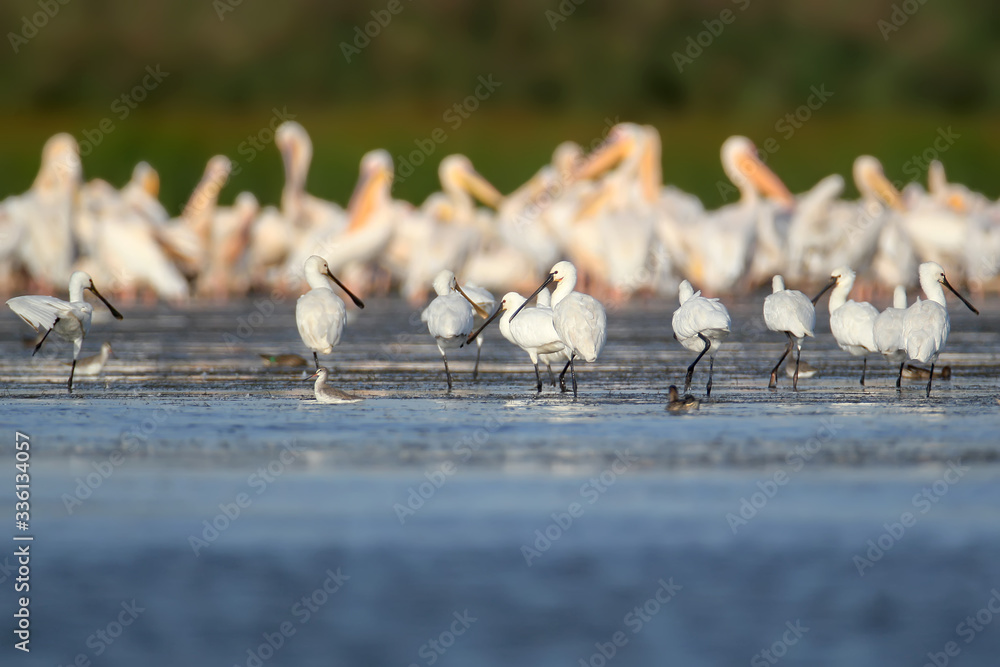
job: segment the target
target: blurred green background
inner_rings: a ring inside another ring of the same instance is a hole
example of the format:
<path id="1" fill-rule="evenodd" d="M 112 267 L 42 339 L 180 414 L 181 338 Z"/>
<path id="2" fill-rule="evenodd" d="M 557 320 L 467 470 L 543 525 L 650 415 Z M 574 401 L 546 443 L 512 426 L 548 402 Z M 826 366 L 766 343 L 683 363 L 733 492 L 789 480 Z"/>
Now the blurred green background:
<path id="1" fill-rule="evenodd" d="M 222 196 L 224 203 L 246 188 L 266 203 L 276 203 L 283 178 L 278 152 L 263 140 L 258 151 L 249 139 L 267 140 L 274 109 L 287 110 L 311 132 L 315 147 L 309 190 L 344 203 L 354 183 L 361 154 L 378 146 L 405 157 L 441 127 L 448 139 L 394 191 L 396 196 L 418 202 L 437 187 L 436 164 L 445 153 L 464 152 L 502 191 L 512 190 L 548 160 L 556 144 L 569 138 L 588 144 L 606 131 L 606 118 L 654 124 L 663 135 L 664 180 L 700 195 L 710 207 L 721 203 L 718 149 L 727 134 L 746 134 L 762 148 L 773 138 L 768 163 L 798 192 L 831 172 L 848 175 L 855 155 L 869 152 L 882 159 L 891 178 L 901 183 L 924 175 L 923 153 L 945 127 L 959 136 L 941 155 L 951 177 L 995 197 L 1000 193 L 994 178 L 1000 150 L 1000 4 L 986 0 L 816 3 L 748 0 L 648 2 L 637 0 L 516 1 L 400 0 L 336 3 L 313 0 L 182 0 L 138 3 L 121 0 L 6 1 L 0 9 L 5 38 L 0 94 L 3 141 L 0 150 L 0 197 L 25 190 L 34 178 L 43 141 L 56 131 L 68 131 L 92 148 L 84 158 L 85 175 L 123 184 L 136 161 L 146 159 L 161 172 L 163 202 L 176 214 L 212 154 L 224 153 L 241 164 Z M 453 108 L 476 91 L 480 75 L 501 83 L 464 119 Z M 129 109 L 122 100 L 156 65 L 168 75 Z M 812 88 L 824 89 L 833 95 L 808 109 Z M 97 132 L 103 118 L 114 126 L 111 133 Z"/>

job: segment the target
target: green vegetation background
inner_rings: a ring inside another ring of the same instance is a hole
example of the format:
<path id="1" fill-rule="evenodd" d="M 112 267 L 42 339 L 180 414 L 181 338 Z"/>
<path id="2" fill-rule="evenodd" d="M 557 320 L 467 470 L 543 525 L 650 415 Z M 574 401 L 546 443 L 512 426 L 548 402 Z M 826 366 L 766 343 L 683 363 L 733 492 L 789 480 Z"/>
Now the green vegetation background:
<path id="1" fill-rule="evenodd" d="M 440 127 L 448 137 L 413 175 L 395 187 L 396 196 L 418 202 L 437 187 L 436 164 L 444 153 L 463 152 L 504 192 L 513 189 L 550 158 L 553 147 L 566 138 L 587 144 L 603 135 L 607 118 L 654 124 L 662 133 L 665 181 L 700 195 L 710 207 L 721 203 L 718 149 L 727 134 L 747 134 L 760 146 L 773 137 L 779 147 L 767 160 L 796 192 L 832 172 L 848 175 L 853 157 L 868 152 L 882 159 L 891 178 L 904 183 L 914 177 L 914 157 L 931 148 L 940 128 L 950 128 L 959 138 L 941 156 L 951 177 L 995 197 L 1000 193 L 995 176 L 1000 160 L 1000 4 L 986 0 L 839 1 L 827 3 L 751 0 L 648 2 L 637 0 L 540 1 L 376 0 L 368 2 L 229 0 L 176 0 L 170 3 L 109 0 L 15 0 L 0 6 L 4 36 L 0 74 L 0 197 L 26 190 L 34 176 L 42 142 L 56 131 L 68 131 L 83 141 L 107 117 L 115 126 L 84 159 L 85 175 L 123 184 L 136 161 L 146 159 L 161 172 L 163 203 L 177 213 L 211 154 L 224 153 L 242 164 L 221 198 L 225 203 L 246 188 L 266 203 L 276 203 L 283 178 L 278 153 L 270 144 L 251 159 L 248 140 L 268 125 L 275 108 L 293 114 L 311 132 L 316 147 L 309 191 L 344 203 L 353 187 L 361 154 L 377 146 L 403 157 Z M 147 65 L 170 73 L 125 119 L 113 102 L 142 81 Z M 491 76 L 502 85 L 457 127 L 444 113 L 474 92 L 479 76 Z M 833 95 L 799 127 L 778 124 L 823 86 Z M 349 62 L 343 51 L 373 19 L 372 12 L 392 19 Z M 26 43 L 14 38 L 46 7 L 59 9 Z M 678 68 L 678 54 L 695 57 Z"/>

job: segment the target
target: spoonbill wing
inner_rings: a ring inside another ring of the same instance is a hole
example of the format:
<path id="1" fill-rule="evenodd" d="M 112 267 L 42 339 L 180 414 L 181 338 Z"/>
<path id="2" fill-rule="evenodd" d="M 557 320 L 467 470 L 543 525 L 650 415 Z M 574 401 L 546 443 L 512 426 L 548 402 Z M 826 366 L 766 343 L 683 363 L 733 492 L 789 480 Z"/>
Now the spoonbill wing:
<path id="1" fill-rule="evenodd" d="M 56 319 L 64 317 L 74 312 L 74 307 L 69 303 L 55 297 L 36 295 L 14 297 L 6 302 L 10 308 L 28 324 L 39 332 L 48 331 L 54 326 Z"/>

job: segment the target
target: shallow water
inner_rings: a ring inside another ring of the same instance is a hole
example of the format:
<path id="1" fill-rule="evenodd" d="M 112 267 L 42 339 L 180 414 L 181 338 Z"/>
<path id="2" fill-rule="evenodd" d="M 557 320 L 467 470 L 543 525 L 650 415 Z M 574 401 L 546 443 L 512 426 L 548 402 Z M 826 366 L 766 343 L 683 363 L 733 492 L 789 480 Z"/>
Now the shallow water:
<path id="1" fill-rule="evenodd" d="M 301 352 L 290 301 L 246 301 L 219 309 L 124 308 L 124 322 L 94 322 L 84 355 L 110 339 L 117 354 L 99 379 L 78 378 L 72 397 L 64 389 L 69 348 L 57 342 L 33 360 L 20 339 L 28 330 L 9 312 L 0 313 L 0 413 L 7 434 L 0 443 L 5 468 L 13 474 L 13 430 L 29 433 L 32 441 L 32 652 L 16 664 L 70 664 L 80 653 L 97 664 L 383 665 L 772 664 L 845 665 L 923 664 L 954 640 L 963 664 L 991 664 L 1000 644 L 988 604 L 1000 581 L 1000 506 L 997 372 L 1000 368 L 1000 301 L 986 301 L 980 318 L 952 307 L 952 335 L 940 362 L 955 373 L 924 399 L 923 381 L 907 381 L 897 396 L 892 369 L 880 359 L 870 360 L 868 387 L 858 386 L 860 362 L 837 350 L 821 313 L 818 339 L 807 341 L 802 358 L 821 370 L 794 392 L 783 374 L 777 393 L 766 389 L 768 371 L 783 349 L 780 337 L 760 329 L 760 296 L 733 307 L 734 335 L 717 359 L 712 399 L 691 415 L 665 412 L 665 385 L 680 382 L 692 356 L 669 337 L 673 303 L 634 303 L 610 312 L 609 342 L 598 364 L 578 367 L 579 400 L 547 387 L 539 398 L 526 356 L 489 331 L 477 382 L 470 379 L 474 350 L 461 350 L 451 358 L 456 391 L 446 395 L 440 356 L 412 310 L 396 300 L 374 300 L 350 322 L 331 362 L 338 387 L 368 396 L 363 404 L 317 405 L 302 369 L 265 368 L 256 352 Z M 136 619 L 108 643 L 122 609 L 135 599 Z M 702 397 L 707 368 L 696 373 L 693 392 Z M 4 507 L 14 503 L 9 483 L 0 489 Z"/>

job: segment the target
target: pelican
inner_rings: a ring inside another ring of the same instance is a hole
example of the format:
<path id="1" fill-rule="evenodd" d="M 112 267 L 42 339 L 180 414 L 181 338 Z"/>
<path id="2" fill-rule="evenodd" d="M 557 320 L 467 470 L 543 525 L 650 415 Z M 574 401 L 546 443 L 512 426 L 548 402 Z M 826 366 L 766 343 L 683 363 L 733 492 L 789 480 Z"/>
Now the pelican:
<path id="1" fill-rule="evenodd" d="M 861 386 L 865 386 L 865 378 L 867 366 L 867 355 L 878 351 L 874 338 L 874 323 L 879 314 L 876 308 L 867 302 L 856 302 L 847 298 L 854 285 L 856 273 L 847 266 L 834 269 L 828 283 L 814 300 L 814 304 L 828 289 L 833 288 L 829 301 L 830 323 L 831 331 L 840 348 L 854 356 L 863 356 L 863 369 L 860 381 Z"/>
<path id="2" fill-rule="evenodd" d="M 329 374 L 328 369 L 320 367 L 308 379 L 315 379 L 314 390 L 314 394 L 317 401 L 321 403 L 334 404 L 355 403 L 364 400 L 363 397 L 351 394 L 335 388 L 327 386 L 327 382 Z"/>
<path id="3" fill-rule="evenodd" d="M 554 265 L 546 279 L 525 302 L 529 301 L 554 281 L 558 284 L 552 295 L 553 319 L 554 328 L 569 353 L 569 361 L 575 399 L 577 395 L 577 383 L 575 375 L 575 359 L 578 355 L 588 362 L 595 362 L 604 346 L 607 334 L 607 321 L 604 307 L 592 296 L 575 291 L 577 276 L 576 268 L 571 262 L 561 261 Z M 523 303 L 511 316 L 512 321 L 524 307 Z"/>
<path id="4" fill-rule="evenodd" d="M 906 289 L 904 285 L 897 285 L 894 291 L 893 305 L 880 312 L 874 323 L 873 335 L 877 351 L 883 355 L 890 364 L 899 364 L 899 372 L 896 382 L 897 391 L 901 389 L 901 381 L 906 359 L 905 343 L 902 338 L 903 322 L 907 305 Z"/>
<path id="5" fill-rule="evenodd" d="M 322 258 L 314 255 L 306 260 L 304 268 L 305 279 L 311 289 L 296 301 L 296 321 L 298 330 L 303 341 L 312 352 L 317 369 L 319 370 L 318 353 L 328 355 L 339 342 L 346 318 L 346 309 L 343 300 L 333 292 L 329 280 L 333 281 L 350 297 L 357 307 L 364 309 L 364 303 L 331 273 L 326 261 Z"/>
<path id="6" fill-rule="evenodd" d="M 679 290 L 680 307 L 673 313 L 672 324 L 675 339 L 685 348 L 699 354 L 687 369 L 685 381 L 684 394 L 688 393 L 696 365 L 706 353 L 710 355 L 710 368 L 705 397 L 710 397 L 715 356 L 722 342 L 730 333 L 731 321 L 728 311 L 718 300 L 702 297 L 700 292 L 695 292 L 689 281 L 685 280 L 680 283 Z"/>
<path id="7" fill-rule="evenodd" d="M 797 390 L 797 383 L 803 337 L 813 337 L 815 325 L 815 303 L 798 290 L 786 290 L 782 276 L 776 274 L 772 280 L 772 294 L 765 298 L 763 311 L 765 323 L 769 330 L 784 333 L 788 338 L 788 346 L 770 373 L 769 388 L 774 390 L 777 385 L 777 371 L 794 346 L 797 347 L 796 362 L 796 370 L 793 376 L 793 389 Z"/>
<path id="8" fill-rule="evenodd" d="M 946 307 L 943 285 L 950 290 L 973 312 L 978 315 L 979 311 L 949 283 L 942 267 L 935 262 L 925 262 L 919 266 L 919 283 L 928 300 L 918 301 L 905 310 L 902 335 L 907 358 L 923 363 L 930 363 L 929 376 L 926 391 L 926 398 L 930 396 L 935 364 L 939 354 L 946 342 L 950 329 L 950 322 Z"/>
<path id="9" fill-rule="evenodd" d="M 6 302 L 10 308 L 39 333 L 45 332 L 41 339 L 34 348 L 33 355 L 38 352 L 48 335 L 54 331 L 62 338 L 74 344 L 74 353 L 67 387 L 68 393 L 72 393 L 73 378 L 83 341 L 90 328 L 93 307 L 83 299 L 83 290 L 88 289 L 104 303 L 116 319 L 120 320 L 124 317 L 96 289 L 90 276 L 82 271 L 76 271 L 69 278 L 69 303 L 55 297 L 35 295 L 14 297 Z"/>
<path id="10" fill-rule="evenodd" d="M 427 324 L 430 333 L 434 338 L 444 361 L 448 390 L 452 391 L 452 382 L 446 354 L 446 350 L 461 347 L 473 329 L 474 315 L 479 314 L 484 320 L 489 315 L 473 301 L 462 289 L 452 271 L 446 269 L 439 272 L 432 283 L 437 296 L 421 314 L 421 320 Z"/>

